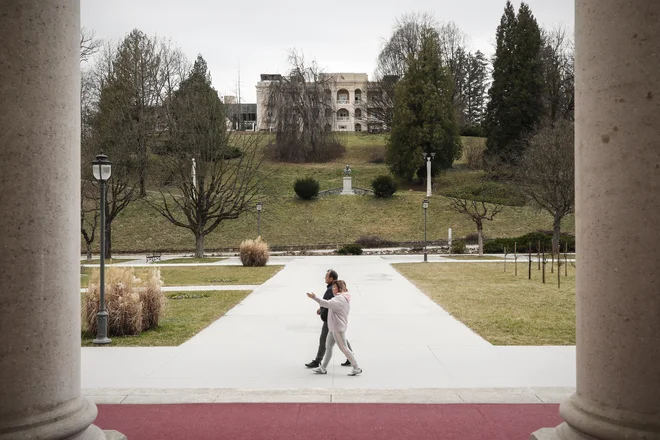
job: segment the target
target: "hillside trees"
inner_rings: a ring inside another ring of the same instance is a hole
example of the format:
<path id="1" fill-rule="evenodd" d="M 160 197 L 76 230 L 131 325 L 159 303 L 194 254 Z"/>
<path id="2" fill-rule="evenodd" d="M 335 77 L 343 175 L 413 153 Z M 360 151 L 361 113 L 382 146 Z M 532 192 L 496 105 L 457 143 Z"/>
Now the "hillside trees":
<path id="1" fill-rule="evenodd" d="M 487 155 L 491 158 L 507 163 L 515 163 L 520 157 L 525 147 L 525 138 L 531 134 L 541 120 L 543 113 L 543 65 L 541 59 L 541 50 L 542 42 L 540 29 L 528 5 L 522 2 L 517 16 L 510 1 L 507 1 L 506 7 L 497 30 L 497 45 L 493 65 L 493 81 L 489 91 L 486 119 L 487 143 Z"/>
<path id="2" fill-rule="evenodd" d="M 274 122 L 275 139 L 273 152 L 275 159 L 287 162 L 321 162 L 337 158 L 343 154 L 344 148 L 332 127 L 335 111 L 331 89 L 335 80 L 333 76 L 323 73 L 316 63 L 307 64 L 303 56 L 295 52 L 290 52 L 290 72 L 271 82 L 267 93 L 267 107 Z"/>
<path id="3" fill-rule="evenodd" d="M 172 224 L 190 230 L 195 236 L 195 257 L 204 257 L 204 238 L 226 220 L 233 219 L 252 208 L 254 199 L 259 191 L 266 176 L 259 170 L 264 157 L 261 139 L 256 135 L 231 134 L 227 131 L 225 110 L 216 90 L 212 88 L 206 61 L 199 55 L 191 71 L 173 94 L 170 107 L 168 155 L 162 158 L 162 165 L 168 175 L 172 176 L 170 185 L 159 189 L 161 201 L 148 203 Z"/>

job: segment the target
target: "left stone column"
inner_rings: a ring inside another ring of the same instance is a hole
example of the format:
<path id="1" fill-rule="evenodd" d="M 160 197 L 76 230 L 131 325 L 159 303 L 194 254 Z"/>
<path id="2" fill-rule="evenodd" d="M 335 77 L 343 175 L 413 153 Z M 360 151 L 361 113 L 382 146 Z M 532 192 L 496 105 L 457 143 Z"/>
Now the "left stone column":
<path id="1" fill-rule="evenodd" d="M 80 69 L 79 58 L 80 0 L 3 0 L 0 4 L 0 191 L 0 439 L 104 439 L 103 431 L 92 424 L 97 414 L 96 406 L 80 396 L 80 216 Z"/>

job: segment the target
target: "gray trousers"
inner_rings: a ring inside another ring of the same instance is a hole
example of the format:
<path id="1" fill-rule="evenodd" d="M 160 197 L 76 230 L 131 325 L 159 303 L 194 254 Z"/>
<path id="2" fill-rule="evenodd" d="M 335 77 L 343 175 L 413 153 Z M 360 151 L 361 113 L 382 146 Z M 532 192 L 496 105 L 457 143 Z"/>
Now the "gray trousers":
<path id="1" fill-rule="evenodd" d="M 325 355 L 326 351 L 326 343 L 328 336 L 329 331 L 328 324 L 324 320 L 322 330 L 319 341 L 319 346 L 317 354 L 315 360 L 320 363 L 323 359 Z M 352 351 L 352 349 L 347 339 L 345 344 L 349 347 L 347 348 Z"/>
<path id="2" fill-rule="evenodd" d="M 335 342 L 339 348 L 351 363 L 353 368 L 356 369 L 358 368 L 358 364 L 356 360 L 352 351 L 349 346 L 345 336 L 345 332 L 329 332 L 327 339 L 327 352 L 323 360 L 322 365 L 323 369 L 327 369 L 332 357 Z"/>

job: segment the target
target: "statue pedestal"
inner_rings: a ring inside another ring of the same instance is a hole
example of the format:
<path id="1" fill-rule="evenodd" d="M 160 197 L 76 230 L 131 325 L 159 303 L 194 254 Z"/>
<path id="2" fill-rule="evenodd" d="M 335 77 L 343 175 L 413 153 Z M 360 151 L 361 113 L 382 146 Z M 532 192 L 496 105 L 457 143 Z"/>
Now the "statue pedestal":
<path id="1" fill-rule="evenodd" d="M 345 176 L 343 179 L 343 189 L 341 193 L 341 195 L 355 195 L 355 194 L 352 188 L 352 178 L 349 176 Z"/>

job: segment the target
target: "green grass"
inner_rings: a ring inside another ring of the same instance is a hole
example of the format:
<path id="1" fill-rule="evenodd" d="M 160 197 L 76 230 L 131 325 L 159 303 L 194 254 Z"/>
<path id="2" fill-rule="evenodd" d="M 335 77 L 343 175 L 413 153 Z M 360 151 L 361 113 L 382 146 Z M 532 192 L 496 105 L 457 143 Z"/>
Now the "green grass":
<path id="1" fill-rule="evenodd" d="M 507 263 L 507 273 L 503 272 L 503 262 L 492 263 L 462 264 L 431 263 L 425 264 L 394 264 L 395 268 L 448 312 L 494 345 L 575 345 L 575 268 L 568 266 L 569 277 L 564 279 L 564 267 L 561 268 L 562 282 L 561 290 L 557 286 L 557 268 L 552 275 L 547 265 L 546 284 L 542 284 L 540 272 L 532 266 L 532 280 L 527 279 L 527 264 L 518 263 L 518 276 L 514 277 L 512 261 Z"/>
<path id="2" fill-rule="evenodd" d="M 179 258 L 163 260 L 162 259 L 161 263 L 168 264 L 183 264 L 204 263 L 213 263 L 227 259 L 225 258 L 199 258 L 185 257 L 183 258 Z"/>
<path id="3" fill-rule="evenodd" d="M 105 260 L 105 264 L 112 264 L 125 263 L 131 261 L 135 261 L 135 259 L 130 258 L 126 258 L 116 257 L 115 258 L 107 259 Z M 81 264 L 88 265 L 99 265 L 100 263 L 100 259 L 93 259 L 89 261 L 85 259 L 86 260 L 81 260 Z"/>
<path id="4" fill-rule="evenodd" d="M 476 255 L 458 255 L 454 254 L 450 255 L 444 255 L 443 253 L 442 257 L 458 260 L 480 260 L 503 261 L 503 258 L 502 258 L 495 256 L 490 256 L 486 255 L 482 256 Z"/>
<path id="5" fill-rule="evenodd" d="M 269 279 L 282 269 L 283 266 L 250 267 L 236 266 L 197 266 L 193 267 L 164 267 L 160 268 L 162 278 L 165 286 L 221 285 L 260 285 Z M 82 268 L 81 279 L 81 285 L 83 288 L 88 286 L 89 276 L 94 268 Z M 152 268 L 135 268 L 135 275 L 139 277 L 148 271 L 152 270 Z"/>
<path id="6" fill-rule="evenodd" d="M 136 336 L 113 337 L 110 346 L 178 346 L 205 328 L 223 315 L 246 297 L 251 292 L 247 291 L 210 291 L 206 292 L 172 292 L 165 294 L 168 298 L 164 314 L 157 328 L 144 332 Z M 95 336 L 82 329 L 82 346 L 93 346 L 92 341 Z M 187 294 L 191 296 L 202 296 L 201 298 L 177 299 L 170 299 L 183 294 Z"/>
<path id="7" fill-rule="evenodd" d="M 354 187 L 370 188 L 371 182 L 376 176 L 389 173 L 386 164 L 369 163 L 373 156 L 384 156 L 386 136 L 355 133 L 339 133 L 348 142 L 345 156 L 330 163 L 314 164 L 287 164 L 266 162 L 264 171 L 271 173 L 264 192 L 260 198 L 264 204 L 261 220 L 261 235 L 270 245 L 307 245 L 351 242 L 364 235 L 377 235 L 389 241 L 423 240 L 423 216 L 421 205 L 426 189 L 420 185 L 400 185 L 400 189 L 392 199 L 382 200 L 367 196 L 332 196 L 310 201 L 297 200 L 293 190 L 293 183 L 297 178 L 311 176 L 319 180 L 321 190 L 341 187 L 344 165 L 351 164 Z M 455 238 L 476 232 L 476 228 L 470 219 L 450 209 L 448 202 L 440 194 L 452 194 L 457 188 L 479 189 L 481 197 L 516 206 L 508 206 L 490 222 L 485 222 L 485 234 L 489 237 L 514 237 L 540 229 L 552 229 L 552 219 L 549 214 L 527 206 L 521 206 L 521 200 L 514 187 L 507 183 L 491 182 L 479 186 L 485 172 L 464 169 L 460 160 L 455 168 L 438 177 L 428 214 L 428 238 L 432 240 L 447 238 L 447 228 L 451 227 Z M 194 235 L 186 229 L 175 227 L 142 201 L 136 201 L 121 213 L 113 223 L 113 249 L 122 252 L 144 252 L 156 250 L 175 252 L 190 252 L 195 246 Z M 241 215 L 238 219 L 225 221 L 205 239 L 205 250 L 239 246 L 244 239 L 255 237 L 257 232 L 257 217 L 254 211 Z M 574 232 L 574 217 L 569 215 L 562 224 L 563 231 Z M 484 142 L 479 138 L 465 138 L 464 142 Z M 151 191 L 150 198 L 158 195 Z"/>

